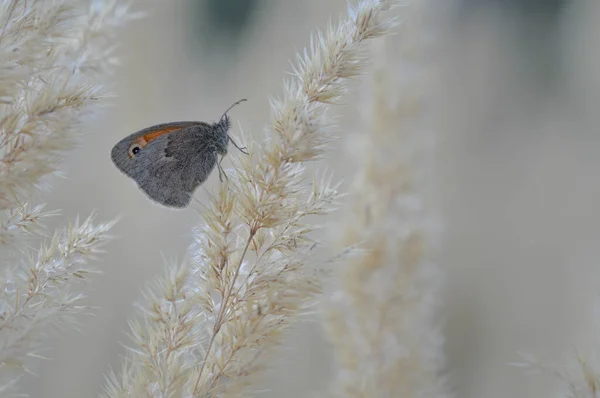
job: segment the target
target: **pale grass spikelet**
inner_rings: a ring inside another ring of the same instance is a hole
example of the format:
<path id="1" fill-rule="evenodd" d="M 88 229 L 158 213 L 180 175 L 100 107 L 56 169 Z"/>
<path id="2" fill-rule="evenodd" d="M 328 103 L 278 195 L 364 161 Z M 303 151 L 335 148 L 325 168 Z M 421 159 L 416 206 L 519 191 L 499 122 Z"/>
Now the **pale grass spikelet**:
<path id="1" fill-rule="evenodd" d="M 558 373 L 563 385 L 561 395 L 566 398 L 598 398 L 600 395 L 600 364 L 597 357 L 592 360 L 588 356 L 579 355 L 577 358 L 575 367 L 573 365 L 574 371 L 567 373 Z"/>
<path id="2" fill-rule="evenodd" d="M 186 283 L 188 276 L 188 266 L 184 263 L 179 268 L 169 268 L 167 277 L 159 279 L 144 297 L 145 306 L 140 308 L 144 316 L 143 323 L 131 322 L 131 336 L 136 348 L 134 352 L 139 368 L 125 363 L 121 381 L 114 372 L 109 375 L 106 395 L 113 397 L 136 397 L 151 396 L 172 397 L 183 396 L 183 388 L 189 380 L 190 367 L 195 363 L 192 358 L 194 349 L 199 343 L 197 326 L 199 322 L 197 311 L 193 311 L 192 303 L 188 298 Z M 145 373 L 127 374 L 133 370 Z M 153 292 L 159 292 L 163 295 L 159 296 Z"/>
<path id="3" fill-rule="evenodd" d="M 79 128 L 85 116 L 98 106 L 98 100 L 104 91 L 102 81 L 111 71 L 111 53 L 114 41 L 114 28 L 131 17 L 124 5 L 115 0 L 107 1 L 91 0 L 87 9 L 84 2 L 76 0 L 38 1 L 2 0 L 0 6 L 0 257 L 5 265 L 0 282 L 0 395 L 16 393 L 17 381 L 24 372 L 31 372 L 30 360 L 40 356 L 45 337 L 58 327 L 77 326 L 77 315 L 88 311 L 79 302 L 83 296 L 78 288 L 91 272 L 88 263 L 94 259 L 109 238 L 108 232 L 115 222 L 95 224 L 93 215 L 81 222 L 77 221 L 48 237 L 43 228 L 44 219 L 59 213 L 44 210 L 44 205 L 32 205 L 34 195 L 45 185 L 44 178 L 56 172 L 65 153 L 73 147 L 79 135 Z"/>
<path id="4" fill-rule="evenodd" d="M 560 363 L 550 363 L 541 360 L 535 355 L 529 352 L 518 352 L 520 360 L 508 364 L 523 369 L 530 373 L 542 374 L 542 376 L 553 379 L 557 382 L 558 390 L 554 396 L 568 398 L 600 398 L 600 352 L 598 342 L 598 333 L 600 329 L 600 300 L 596 296 L 592 313 L 589 317 L 590 321 L 584 334 L 578 336 L 578 340 L 569 353 Z"/>
<path id="5" fill-rule="evenodd" d="M 332 122 L 326 111 L 329 104 L 334 103 L 345 93 L 347 80 L 361 73 L 368 60 L 364 53 L 364 41 L 388 33 L 393 24 L 388 11 L 391 1 L 362 0 L 340 23 L 313 37 L 311 45 L 297 61 L 292 78 L 285 81 L 282 99 L 271 99 L 271 118 L 264 141 L 259 145 L 249 143 L 249 156 L 231 156 L 235 167 L 228 172 L 229 178 L 207 204 L 191 250 L 191 262 L 176 293 L 170 290 L 174 283 L 167 284 L 146 303 L 143 322 L 133 326 L 135 339 L 121 376 L 111 375 L 106 390 L 106 397 L 144 396 L 163 397 L 167 390 L 180 397 L 239 396 L 250 394 L 252 378 L 265 366 L 267 352 L 278 345 L 284 332 L 314 304 L 322 289 L 314 255 L 317 244 L 310 235 L 318 226 L 308 223 L 309 216 L 325 216 L 335 208 L 339 194 L 328 178 L 317 177 L 311 182 L 307 177 L 305 162 L 321 159 L 331 138 Z M 168 350 L 174 324 L 169 329 L 156 324 L 155 308 L 184 306 L 183 302 L 171 303 L 169 297 L 192 303 L 191 314 L 185 316 L 196 324 L 180 327 L 188 334 L 176 349 Z M 167 350 L 174 365 L 173 374 L 165 375 Z M 159 379 L 168 380 L 168 388 L 159 383 Z M 153 347 L 149 347 L 144 341 L 153 341 Z"/>
<path id="6" fill-rule="evenodd" d="M 598 398 L 600 395 L 600 358 L 595 342 L 584 350 L 579 350 L 569 357 L 566 363 L 554 364 L 543 362 L 530 353 L 519 352 L 520 361 L 508 363 L 509 365 L 525 369 L 531 374 L 541 374 L 545 377 L 549 377 L 558 382 L 558 390 L 555 396 L 567 398 Z"/>
<path id="7" fill-rule="evenodd" d="M 351 205 L 341 224 L 335 229 L 341 246 L 358 245 L 364 251 L 348 259 L 332 282 L 333 298 L 325 313 L 325 325 L 333 345 L 336 359 L 336 375 L 331 386 L 331 395 L 337 397 L 375 398 L 392 397 L 448 397 L 441 372 L 443 364 L 442 336 L 436 315 L 439 301 L 440 272 L 433 261 L 434 239 L 434 226 L 427 211 L 422 189 L 424 183 L 415 171 L 418 167 L 433 167 L 427 160 L 429 133 L 424 126 L 420 104 L 425 100 L 419 80 L 411 76 L 410 84 L 403 78 L 404 70 L 419 59 L 410 59 L 405 49 L 412 40 L 419 40 L 418 13 L 420 4 L 405 10 L 401 34 L 387 39 L 377 52 L 372 91 L 363 96 L 369 107 L 367 132 L 356 145 L 359 150 L 354 157 L 360 162 L 359 171 L 349 196 Z"/>
<path id="8" fill-rule="evenodd" d="M 82 295 L 72 291 L 71 286 L 77 282 L 85 279 L 92 270 L 88 268 L 87 263 L 95 258 L 109 237 L 107 233 L 114 223 L 93 225 L 93 215 L 81 223 L 77 220 L 73 224 L 50 239 L 43 241 L 40 248 L 29 255 L 20 267 L 12 271 L 0 281 L 0 368 L 4 368 L 3 375 L 7 374 L 7 368 L 25 366 L 24 360 L 26 356 L 32 356 L 37 351 L 40 338 L 54 325 L 58 326 L 60 322 L 85 309 L 77 304 Z"/>
<path id="9" fill-rule="evenodd" d="M 115 2 L 92 1 L 88 12 L 78 6 L 76 1 L 50 1 L 28 2 L 13 0 L 6 0 L 0 3 L 0 43 L 0 96 L 2 100 L 0 104 L 0 210 L 11 208 L 39 186 L 41 178 L 55 171 L 64 152 L 72 148 L 76 141 L 78 128 L 87 107 L 99 99 L 103 91 L 96 78 L 99 73 L 106 73 L 110 71 L 113 30 L 108 28 L 123 22 L 126 18 L 126 7 Z"/>
<path id="10" fill-rule="evenodd" d="M 21 238 L 25 235 L 43 235 L 43 221 L 47 218 L 58 215 L 58 211 L 44 211 L 45 205 L 39 205 L 32 207 L 28 204 L 24 204 L 10 209 L 6 211 L 6 216 L 0 225 L 0 245 L 15 244 L 21 243 Z"/>

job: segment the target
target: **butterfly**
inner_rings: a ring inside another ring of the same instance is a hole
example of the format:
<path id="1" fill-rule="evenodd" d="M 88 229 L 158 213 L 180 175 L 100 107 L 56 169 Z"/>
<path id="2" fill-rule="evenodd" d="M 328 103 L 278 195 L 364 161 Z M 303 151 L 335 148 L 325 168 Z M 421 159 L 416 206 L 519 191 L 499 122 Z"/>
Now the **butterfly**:
<path id="1" fill-rule="evenodd" d="M 197 121 L 185 121 L 160 124 L 143 129 L 130 135 L 119 142 L 112 148 L 111 158 L 117 168 L 135 181 L 140 189 L 153 201 L 172 208 L 183 208 L 187 207 L 196 188 L 205 181 L 217 165 L 219 176 L 222 182 L 222 174 L 226 176 L 220 164 L 227 152 L 229 141 L 244 154 L 248 154 L 245 147 L 238 146 L 229 135 L 230 119 L 227 113 L 234 107 L 247 99 L 242 99 L 231 105 L 223 114 L 219 121 L 213 124 Z"/>

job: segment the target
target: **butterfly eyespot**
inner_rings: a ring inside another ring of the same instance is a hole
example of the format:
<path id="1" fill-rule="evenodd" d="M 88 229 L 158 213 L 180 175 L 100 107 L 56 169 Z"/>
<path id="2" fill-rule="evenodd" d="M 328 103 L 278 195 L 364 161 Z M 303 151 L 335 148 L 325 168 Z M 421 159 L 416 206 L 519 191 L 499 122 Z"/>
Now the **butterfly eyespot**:
<path id="1" fill-rule="evenodd" d="M 141 147 L 139 144 L 135 143 L 134 145 L 133 143 L 129 149 L 129 155 L 132 159 L 141 149 Z"/>

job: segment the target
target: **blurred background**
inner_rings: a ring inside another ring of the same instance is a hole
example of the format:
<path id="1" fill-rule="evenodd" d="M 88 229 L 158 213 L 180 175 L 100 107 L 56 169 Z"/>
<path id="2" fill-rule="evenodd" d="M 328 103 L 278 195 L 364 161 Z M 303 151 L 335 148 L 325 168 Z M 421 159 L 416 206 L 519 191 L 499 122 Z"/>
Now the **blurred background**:
<path id="1" fill-rule="evenodd" d="M 576 355 L 572 346 L 599 347 L 594 311 L 600 286 L 600 133 L 600 2 L 593 0 L 428 0 L 432 8 L 423 31 L 435 33 L 427 48 L 426 67 L 432 70 L 429 112 L 436 136 L 436 177 L 432 180 L 444 230 L 439 266 L 446 276 L 443 319 L 447 341 L 447 369 L 451 387 L 458 397 L 545 397 L 556 392 L 556 379 L 530 374 L 507 363 L 519 360 L 518 351 L 531 352 L 544 361 L 562 364 Z M 297 52 L 309 43 L 309 35 L 345 10 L 345 0 L 156 0 L 137 2 L 137 8 L 148 12 L 148 18 L 130 24 L 122 33 L 118 52 L 121 62 L 113 89 L 117 96 L 110 107 L 88 125 L 89 134 L 65 164 L 67 178 L 58 180 L 48 198 L 48 208 L 59 208 L 70 218 L 97 210 L 100 221 L 123 216 L 99 266 L 104 272 L 89 286 L 87 304 L 98 306 L 94 317 L 86 317 L 80 331 L 64 331 L 51 342 L 50 358 L 35 369 L 37 375 L 23 380 L 24 391 L 33 397 L 97 397 L 110 367 L 118 371 L 127 340 L 127 321 L 135 315 L 133 303 L 141 299 L 141 292 L 168 264 L 183 258 L 191 241 L 191 229 L 198 221 L 199 203 L 184 211 L 169 210 L 152 203 L 110 163 L 110 148 L 126 135 L 155 123 L 180 120 L 215 121 L 229 104 L 243 97 L 250 100 L 230 112 L 235 124 L 240 123 L 249 135 L 260 134 L 269 117 L 268 96 L 281 94 L 282 80 Z M 296 327 L 259 387 L 267 390 L 261 396 L 307 397 L 326 388 L 331 369 L 331 353 L 317 321 Z M 345 138 L 357 132 L 362 82 L 355 82 L 352 95 L 334 111 L 340 118 L 340 140 L 336 143 L 326 166 L 340 178 L 351 181 L 354 163 L 347 155 Z M 219 182 L 216 172 L 194 197 L 201 203 Z"/>

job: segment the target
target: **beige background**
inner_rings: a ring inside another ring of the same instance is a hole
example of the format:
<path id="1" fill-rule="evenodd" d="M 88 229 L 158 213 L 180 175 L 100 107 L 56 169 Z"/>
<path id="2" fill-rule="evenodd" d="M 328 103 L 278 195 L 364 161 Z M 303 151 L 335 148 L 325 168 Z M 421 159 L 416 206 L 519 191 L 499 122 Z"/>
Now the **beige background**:
<path id="1" fill-rule="evenodd" d="M 438 134 L 436 187 L 445 231 L 439 266 L 447 276 L 443 319 L 446 323 L 448 373 L 453 390 L 460 397 L 543 397 L 553 394 L 557 384 L 549 377 L 532 375 L 506 364 L 519 359 L 517 351 L 532 352 L 543 360 L 560 363 L 573 354 L 572 345 L 595 333 L 591 328 L 594 305 L 600 285 L 599 241 L 600 237 L 600 134 L 600 56 L 600 3 L 591 0 L 571 2 L 549 47 L 555 49 L 556 58 L 549 58 L 558 70 L 551 83 L 538 79 L 547 62 L 535 63 L 539 55 L 521 44 L 522 39 L 512 16 L 485 8 L 458 19 L 445 8 L 434 28 L 443 33 L 430 59 L 441 74 L 432 81 L 435 94 L 430 111 Z M 113 232 L 120 237 L 111 243 L 99 266 L 105 271 L 88 287 L 88 303 L 99 306 L 95 317 L 86 318 L 80 332 L 64 331 L 52 343 L 53 350 L 45 354 L 53 358 L 37 367 L 38 376 L 23 379 L 24 391 L 35 397 L 96 397 L 110 366 L 118 369 L 134 304 L 149 281 L 161 274 L 165 262 L 184 257 L 199 206 L 182 211 L 167 210 L 152 203 L 110 163 L 109 151 L 123 136 L 154 123 L 185 119 L 215 120 L 231 102 L 243 97 L 251 99 L 230 114 L 250 132 L 259 133 L 268 119 L 268 95 L 281 93 L 281 81 L 296 51 L 306 46 L 311 29 L 325 26 L 329 16 L 337 17 L 344 8 L 345 0 L 266 1 L 239 52 L 227 60 L 227 68 L 191 52 L 186 0 L 137 2 L 151 13 L 147 19 L 133 23 L 122 33 L 119 54 L 123 65 L 116 77 L 114 106 L 89 123 L 89 135 L 66 162 L 67 179 L 57 180 L 48 198 L 50 208 L 61 208 L 66 216 L 85 215 L 96 209 L 101 220 L 124 216 Z M 305 397 L 325 387 L 331 359 L 318 324 L 304 324 L 296 329 L 261 386 L 269 390 L 261 396 Z M 328 165 L 340 177 L 350 179 L 352 162 L 344 156 L 344 135 L 355 122 L 356 95 L 337 111 L 342 119 L 341 140 Z M 211 192 L 218 182 L 216 172 L 204 187 Z M 195 197 L 201 202 L 207 192 L 200 188 Z"/>

